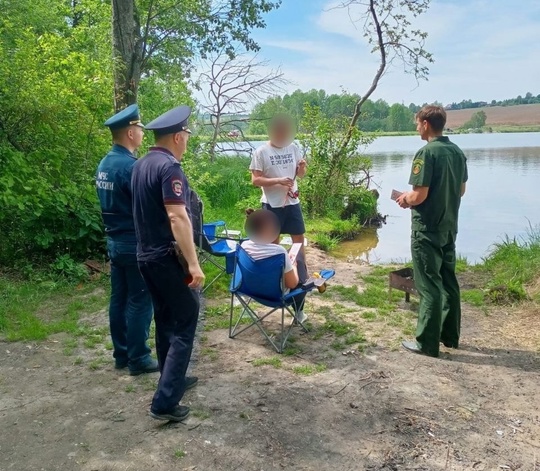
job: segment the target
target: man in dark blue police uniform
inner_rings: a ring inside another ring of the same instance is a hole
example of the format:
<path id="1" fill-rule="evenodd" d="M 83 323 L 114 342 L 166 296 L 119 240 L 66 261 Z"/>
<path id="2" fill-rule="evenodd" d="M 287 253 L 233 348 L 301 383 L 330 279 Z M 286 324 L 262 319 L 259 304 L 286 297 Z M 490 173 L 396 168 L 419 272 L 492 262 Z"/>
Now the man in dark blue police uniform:
<path id="1" fill-rule="evenodd" d="M 150 357 L 150 349 L 147 344 L 152 313 L 151 298 L 137 265 L 136 254 L 136 237 L 132 214 L 131 173 L 136 160 L 133 153 L 141 144 L 143 137 L 143 126 L 140 120 L 138 106 L 134 104 L 129 106 L 106 121 L 104 125 L 110 128 L 113 139 L 113 148 L 99 164 L 96 175 L 96 185 L 107 237 L 107 246 L 111 264 L 111 295 L 109 311 L 110 331 L 114 349 L 115 367 L 120 370 L 128 366 L 131 376 L 159 371 L 157 362 Z"/>
<path id="2" fill-rule="evenodd" d="M 186 106 L 180 106 L 169 111 L 148 124 L 146 128 L 154 131 L 156 144 L 147 155 L 136 163 L 132 177 L 133 211 L 138 242 L 137 255 L 140 269 L 152 296 L 156 329 L 156 347 L 161 376 L 151 406 L 150 415 L 159 420 L 182 421 L 189 415 L 189 408 L 178 404 L 186 390 L 194 386 L 197 381 L 197 377 L 185 377 L 191 355 L 199 311 L 199 299 L 197 290 L 203 287 L 205 277 L 199 265 L 195 247 L 189 209 L 190 189 L 180 164 L 186 149 L 190 133 L 187 122 L 192 110 Z M 182 265 L 175 253 L 174 242 L 180 250 L 186 263 Z"/>

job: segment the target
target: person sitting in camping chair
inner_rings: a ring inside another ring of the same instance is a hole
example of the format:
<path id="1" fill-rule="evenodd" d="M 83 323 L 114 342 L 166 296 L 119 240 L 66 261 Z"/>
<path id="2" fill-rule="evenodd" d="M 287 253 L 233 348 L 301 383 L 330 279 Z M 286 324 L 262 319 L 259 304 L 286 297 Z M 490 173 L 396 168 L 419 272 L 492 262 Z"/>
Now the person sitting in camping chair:
<path id="1" fill-rule="evenodd" d="M 248 209 L 246 212 L 247 217 L 245 225 L 245 231 L 249 239 L 241 244 L 246 253 L 255 260 L 265 259 L 280 254 L 285 254 L 284 284 L 287 290 L 293 290 L 299 287 L 308 280 L 308 276 L 305 263 L 296 263 L 291 262 L 287 251 L 283 246 L 279 245 L 280 229 L 280 225 L 278 217 L 271 211 L 264 209 L 258 210 Z M 305 291 L 293 297 L 293 305 L 297 319 L 301 324 L 307 320 L 307 316 L 303 311 L 306 293 Z M 301 251 L 297 258 L 303 257 L 303 251 Z"/>

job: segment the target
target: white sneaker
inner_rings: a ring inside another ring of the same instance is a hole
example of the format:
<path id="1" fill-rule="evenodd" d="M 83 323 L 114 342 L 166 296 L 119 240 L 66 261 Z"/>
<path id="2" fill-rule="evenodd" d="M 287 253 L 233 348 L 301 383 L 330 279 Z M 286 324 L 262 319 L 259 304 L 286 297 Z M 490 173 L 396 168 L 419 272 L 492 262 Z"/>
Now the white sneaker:
<path id="1" fill-rule="evenodd" d="M 303 311 L 299 311 L 296 315 L 295 319 L 297 322 L 302 324 L 303 323 L 307 321 L 308 317 Z"/>

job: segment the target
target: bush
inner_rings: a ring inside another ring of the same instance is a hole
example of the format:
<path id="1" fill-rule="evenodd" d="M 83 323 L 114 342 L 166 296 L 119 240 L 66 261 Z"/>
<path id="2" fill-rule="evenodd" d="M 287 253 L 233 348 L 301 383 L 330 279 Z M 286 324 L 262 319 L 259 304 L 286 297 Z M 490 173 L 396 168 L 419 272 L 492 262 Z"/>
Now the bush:
<path id="1" fill-rule="evenodd" d="M 369 143 L 373 140 L 356 128 L 352 129 L 352 137 L 349 143 L 345 148 L 341 148 L 343 134 L 349 131 L 347 119 L 343 118 L 330 119 L 324 116 L 319 108 L 306 105 L 304 118 L 301 124 L 303 135 L 301 142 L 304 148 L 309 154 L 309 168 L 306 177 L 301 180 L 300 186 L 305 212 L 313 217 L 321 217 L 344 213 L 347 201 L 351 205 L 357 205 L 343 217 L 348 218 L 355 216 L 366 218 L 375 216 L 377 212 L 376 201 L 369 194 L 370 171 L 371 165 L 370 160 L 359 155 L 357 150 L 359 146 Z"/>
<path id="2" fill-rule="evenodd" d="M 88 278 L 88 271 L 84 264 L 79 263 L 74 260 L 68 255 L 62 255 L 57 257 L 53 264 L 51 264 L 51 268 L 54 274 L 55 274 L 70 281 L 80 281 L 84 280 Z"/>
<path id="3" fill-rule="evenodd" d="M 362 224 L 377 214 L 377 197 L 373 192 L 363 187 L 359 187 L 355 188 L 352 188 L 347 197 L 347 203 L 341 214 L 342 219 L 357 218 Z"/>

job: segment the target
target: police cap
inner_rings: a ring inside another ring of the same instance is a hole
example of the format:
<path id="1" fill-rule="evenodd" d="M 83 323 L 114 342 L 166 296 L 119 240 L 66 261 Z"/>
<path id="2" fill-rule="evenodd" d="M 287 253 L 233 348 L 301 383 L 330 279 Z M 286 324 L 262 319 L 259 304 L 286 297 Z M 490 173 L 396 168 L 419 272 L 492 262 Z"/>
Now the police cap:
<path id="1" fill-rule="evenodd" d="M 188 120 L 191 114 L 191 108 L 188 106 L 179 106 L 172 109 L 163 114 L 146 125 L 146 129 L 153 130 L 156 136 L 160 136 L 169 134 L 173 134 L 184 131 L 191 133 L 188 127 Z"/>
<path id="2" fill-rule="evenodd" d="M 104 124 L 112 130 L 119 129 L 127 127 L 131 125 L 135 125 L 145 128 L 141 121 L 139 112 L 139 108 L 137 104 L 132 104 L 108 119 Z"/>

